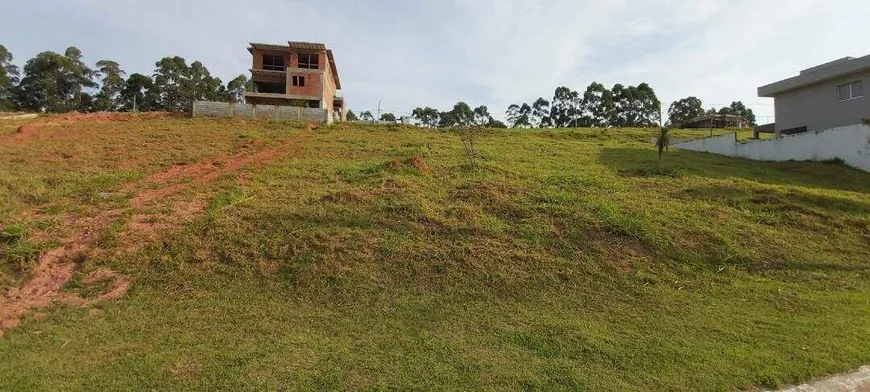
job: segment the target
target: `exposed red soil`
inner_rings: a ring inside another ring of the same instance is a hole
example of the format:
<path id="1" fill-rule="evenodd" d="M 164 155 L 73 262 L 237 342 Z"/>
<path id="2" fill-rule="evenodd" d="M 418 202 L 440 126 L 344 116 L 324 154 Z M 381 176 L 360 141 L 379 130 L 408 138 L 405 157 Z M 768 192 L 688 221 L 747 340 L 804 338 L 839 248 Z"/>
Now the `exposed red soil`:
<path id="1" fill-rule="evenodd" d="M 72 241 L 65 246 L 45 252 L 40 258 L 34 273 L 34 277 L 21 288 L 11 290 L 0 299 L 0 337 L 4 330 L 15 327 L 19 324 L 21 316 L 31 309 L 45 307 L 52 303 L 62 287 L 76 272 L 78 265 L 86 256 L 86 246 L 78 241 Z"/>
<path id="2" fill-rule="evenodd" d="M 415 156 L 408 159 L 408 163 L 420 172 L 427 172 L 429 169 L 428 165 L 423 160 L 423 159 L 417 156 Z"/>
<path id="3" fill-rule="evenodd" d="M 15 134 L 8 138 L 4 138 L 0 139 L 0 145 L 13 145 L 22 143 L 31 138 L 38 133 L 39 128 L 73 124 L 81 121 L 85 121 L 101 123 L 114 122 L 124 122 L 139 119 L 166 117 L 173 114 L 162 112 L 132 113 L 108 112 L 82 113 L 73 112 L 62 115 L 50 117 L 51 121 L 28 123 L 20 126 Z"/>
<path id="4" fill-rule="evenodd" d="M 115 112 L 99 112 L 87 113 L 71 112 L 58 117 L 63 121 L 69 123 L 74 123 L 79 121 L 102 122 L 131 121 L 137 119 L 145 119 L 167 117 L 173 115 L 166 112 L 147 112 L 137 113 Z"/>
<path id="5" fill-rule="evenodd" d="M 299 141 L 301 136 L 286 139 L 279 147 L 260 148 L 264 143 L 255 140 L 242 151 L 233 155 L 187 165 L 176 165 L 136 183 L 125 186 L 122 191 L 135 193 L 130 203 L 136 212 L 128 223 L 127 236 L 131 245 L 126 251 L 133 251 L 143 244 L 157 239 L 161 233 L 193 219 L 204 211 L 207 204 L 204 199 L 179 197 L 179 193 L 189 188 L 190 183 L 207 183 L 224 174 L 272 160 L 283 149 Z M 0 337 L 8 329 L 18 325 L 22 316 L 30 310 L 45 307 L 56 301 L 74 305 L 87 306 L 95 302 L 115 299 L 123 296 L 132 284 L 131 278 L 107 269 L 99 269 L 85 276 L 81 281 L 88 285 L 111 279 L 112 285 L 110 290 L 92 299 L 85 299 L 74 294 L 60 293 L 61 288 L 78 272 L 80 265 L 88 258 L 88 252 L 96 251 L 94 244 L 96 234 L 105 231 L 111 221 L 121 216 L 124 210 L 106 210 L 89 219 L 69 219 L 66 224 L 74 234 L 66 240 L 64 246 L 46 252 L 40 257 L 32 278 L 20 288 L 10 290 L 0 298 Z M 149 208 L 161 212 L 148 212 Z"/>
<path id="6" fill-rule="evenodd" d="M 400 169 L 405 165 L 409 165 L 415 169 L 419 172 L 426 172 L 430 169 L 423 159 L 418 156 L 414 156 L 409 158 L 408 158 L 403 161 L 399 160 L 393 160 L 387 163 L 387 167 L 391 169 Z"/>

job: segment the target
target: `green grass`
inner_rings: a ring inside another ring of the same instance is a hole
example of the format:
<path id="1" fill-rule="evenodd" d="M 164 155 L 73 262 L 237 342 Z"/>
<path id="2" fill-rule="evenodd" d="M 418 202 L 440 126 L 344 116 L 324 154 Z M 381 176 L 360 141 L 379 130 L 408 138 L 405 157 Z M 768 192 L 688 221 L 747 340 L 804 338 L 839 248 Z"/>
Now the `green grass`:
<path id="1" fill-rule="evenodd" d="M 781 386 L 870 363 L 870 175 L 832 163 L 763 163 L 670 149 L 659 162 L 651 139 L 654 129 L 484 130 L 476 142 L 481 158 L 475 171 L 469 168 L 458 135 L 450 132 L 397 127 L 335 126 L 311 130 L 294 123 L 198 119 L 155 119 L 129 122 L 81 123 L 44 129 L 45 135 L 14 146 L 1 142 L 15 127 L 0 122 L 0 160 L 1 284 L 14 287 L 26 279 L 39 250 L 57 245 L 66 229 L 63 216 L 89 216 L 107 208 L 127 208 L 132 195 L 101 197 L 178 162 L 192 163 L 230 155 L 255 138 L 284 152 L 262 165 L 227 174 L 205 183 L 192 182 L 183 196 L 207 200 L 205 210 L 140 249 L 126 252 L 124 223 L 113 223 L 83 271 L 105 266 L 133 277 L 134 287 L 121 299 L 84 308 L 55 305 L 0 338 L 0 389 L 256 389 L 725 390 Z M 94 294 L 75 277 L 67 290 Z M 280 144 L 284 138 L 303 135 L 294 146 Z M 412 166 L 413 157 L 426 162 L 423 171 Z"/>

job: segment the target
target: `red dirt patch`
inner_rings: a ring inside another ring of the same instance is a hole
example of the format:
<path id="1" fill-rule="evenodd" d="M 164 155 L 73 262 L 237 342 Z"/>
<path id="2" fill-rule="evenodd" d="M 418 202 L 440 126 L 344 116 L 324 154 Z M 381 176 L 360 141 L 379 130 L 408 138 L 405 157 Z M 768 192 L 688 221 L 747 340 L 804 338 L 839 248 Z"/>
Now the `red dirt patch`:
<path id="1" fill-rule="evenodd" d="M 4 330 L 15 327 L 19 324 L 21 316 L 32 308 L 41 308 L 49 305 L 58 294 L 63 285 L 72 277 L 76 270 L 78 265 L 85 257 L 86 247 L 82 244 L 74 241 L 63 247 L 54 249 L 44 253 L 40 258 L 34 273 L 34 277 L 21 288 L 9 290 L 0 300 L 0 337 Z"/>
<path id="2" fill-rule="evenodd" d="M 139 119 L 145 119 L 166 117 L 170 116 L 170 113 L 162 112 L 148 112 L 138 113 L 116 112 L 99 112 L 87 113 L 71 112 L 58 117 L 63 121 L 67 123 L 74 123 L 80 121 L 103 122 L 115 122 L 119 121 L 124 122 Z"/>
<path id="3" fill-rule="evenodd" d="M 423 159 L 417 156 L 415 156 L 408 159 L 408 163 L 420 172 L 427 172 L 429 169 L 428 165 L 423 160 Z"/>
<path id="4" fill-rule="evenodd" d="M 36 130 L 36 126 L 32 124 L 24 124 L 17 128 L 17 134 L 22 135 L 34 132 Z"/>
<path id="5" fill-rule="evenodd" d="M 0 139 L 0 145 L 7 144 L 12 145 L 22 143 L 37 134 L 39 128 L 54 126 L 73 124 L 80 121 L 87 121 L 101 123 L 120 121 L 122 122 L 131 121 L 137 119 L 144 119 L 166 117 L 171 115 L 170 113 L 160 112 L 134 113 L 106 112 L 84 113 L 72 112 L 63 115 L 53 116 L 49 117 L 52 121 L 38 122 L 25 124 L 20 126 L 15 134 L 10 138 Z"/>
<path id="6" fill-rule="evenodd" d="M 86 299 L 74 294 L 63 294 L 59 291 L 72 277 L 87 258 L 89 251 L 97 251 L 93 247 L 96 233 L 104 232 L 112 220 L 122 216 L 124 210 L 105 210 L 93 217 L 77 219 L 71 216 L 64 224 L 75 233 L 65 241 L 65 246 L 45 252 L 40 258 L 31 280 L 20 288 L 10 290 L 0 298 L 0 337 L 7 330 L 18 325 L 22 316 L 32 309 L 45 307 L 57 300 L 74 305 L 87 306 L 97 301 L 112 300 L 124 295 L 132 283 L 132 278 L 101 268 L 87 275 L 82 282 L 86 284 L 93 284 L 101 281 L 112 280 L 112 288 L 94 299 Z M 129 223 L 126 235 L 134 234 L 130 248 L 123 250 L 132 251 L 145 242 L 156 240 L 160 233 L 191 220 L 205 209 L 207 203 L 201 199 L 179 198 L 177 194 L 189 188 L 189 184 L 183 182 L 207 183 L 226 173 L 274 159 L 280 151 L 278 147 L 268 147 L 255 152 L 250 151 L 263 146 L 262 141 L 254 141 L 243 151 L 230 156 L 187 165 L 176 165 L 136 183 L 129 184 L 121 189 L 125 192 L 135 192 L 130 204 L 137 210 L 147 210 L 152 207 L 157 210 L 169 212 L 152 213 L 145 211 L 136 211 Z M 297 136 L 283 141 L 281 148 L 296 143 L 302 136 Z M 141 186 L 149 186 L 153 188 L 136 192 Z M 111 120 L 116 113 L 104 117 Z"/>

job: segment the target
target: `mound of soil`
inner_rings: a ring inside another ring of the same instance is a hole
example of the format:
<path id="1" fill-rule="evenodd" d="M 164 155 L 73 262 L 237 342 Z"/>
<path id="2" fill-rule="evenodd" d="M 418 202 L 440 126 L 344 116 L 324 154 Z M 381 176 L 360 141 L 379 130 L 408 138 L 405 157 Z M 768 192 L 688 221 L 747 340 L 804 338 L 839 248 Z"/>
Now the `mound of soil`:
<path id="1" fill-rule="evenodd" d="M 424 160 L 418 156 L 415 156 L 408 159 L 408 163 L 420 172 L 426 172 L 430 169 Z"/>
<path id="2" fill-rule="evenodd" d="M 17 128 L 17 134 L 24 136 L 25 136 L 32 133 L 36 131 L 37 127 L 35 125 L 31 124 L 24 124 Z"/>

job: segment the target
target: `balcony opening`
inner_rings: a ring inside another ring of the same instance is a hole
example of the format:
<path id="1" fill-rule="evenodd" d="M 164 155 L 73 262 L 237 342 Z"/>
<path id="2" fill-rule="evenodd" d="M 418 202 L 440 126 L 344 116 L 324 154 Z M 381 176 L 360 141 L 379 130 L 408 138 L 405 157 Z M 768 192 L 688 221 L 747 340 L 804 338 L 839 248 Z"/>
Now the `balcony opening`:
<path id="1" fill-rule="evenodd" d="M 263 55 L 263 70 L 269 70 L 284 71 L 285 69 L 284 57 L 275 55 Z"/>
<path id="2" fill-rule="evenodd" d="M 283 94 L 287 93 L 286 87 L 286 83 L 264 82 L 254 81 L 254 91 L 260 93 Z"/>
<path id="3" fill-rule="evenodd" d="M 319 54 L 314 54 L 298 53 L 298 68 L 309 69 L 319 69 Z"/>
<path id="4" fill-rule="evenodd" d="M 289 102 L 291 106 L 305 108 L 320 108 L 320 100 L 292 99 Z"/>

